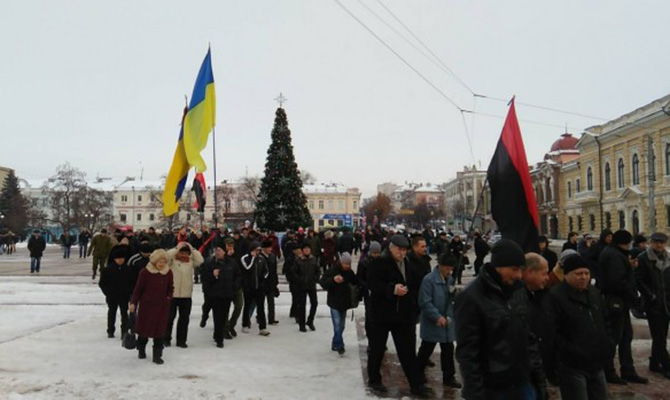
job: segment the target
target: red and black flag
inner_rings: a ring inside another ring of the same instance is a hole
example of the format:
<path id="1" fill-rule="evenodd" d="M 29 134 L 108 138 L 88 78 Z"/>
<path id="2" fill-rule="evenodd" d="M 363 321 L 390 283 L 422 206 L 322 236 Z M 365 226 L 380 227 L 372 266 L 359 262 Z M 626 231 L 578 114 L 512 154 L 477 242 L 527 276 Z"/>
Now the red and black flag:
<path id="1" fill-rule="evenodd" d="M 194 208 L 196 208 L 198 212 L 203 212 L 206 204 L 206 186 L 204 177 L 202 173 L 197 173 L 195 176 L 192 189 L 195 193 L 196 200 L 194 204 Z"/>
<path id="2" fill-rule="evenodd" d="M 514 99 L 512 99 L 497 147 L 487 171 L 487 177 L 491 193 L 491 206 L 492 216 L 501 231 L 502 237 L 515 241 L 526 251 L 534 251 L 537 247 L 539 219 L 536 201 L 532 185 L 524 146 L 515 110 Z"/>

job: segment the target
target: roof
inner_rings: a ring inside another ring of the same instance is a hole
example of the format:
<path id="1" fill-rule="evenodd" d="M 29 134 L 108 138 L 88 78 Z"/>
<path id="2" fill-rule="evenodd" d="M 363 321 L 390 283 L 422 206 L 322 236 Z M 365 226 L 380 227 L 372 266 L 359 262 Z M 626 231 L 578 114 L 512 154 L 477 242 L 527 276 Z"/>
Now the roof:
<path id="1" fill-rule="evenodd" d="M 574 137 L 568 133 L 564 133 L 560 138 L 553 143 L 551 147 L 550 152 L 559 152 L 565 150 L 572 151 L 576 150 L 576 146 L 579 139 Z"/>
<path id="2" fill-rule="evenodd" d="M 320 183 L 322 184 L 307 184 L 303 185 L 303 193 L 337 193 L 346 194 L 350 190 L 359 190 L 355 188 L 350 189 L 346 188 L 343 184 L 326 184 Z"/>

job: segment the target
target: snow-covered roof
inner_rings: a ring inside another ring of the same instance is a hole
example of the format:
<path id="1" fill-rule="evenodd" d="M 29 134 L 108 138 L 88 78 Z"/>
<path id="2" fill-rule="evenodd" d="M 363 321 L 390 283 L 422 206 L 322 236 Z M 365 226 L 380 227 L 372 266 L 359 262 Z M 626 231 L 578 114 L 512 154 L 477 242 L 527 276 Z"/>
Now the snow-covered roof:
<path id="1" fill-rule="evenodd" d="M 307 184 L 303 185 L 303 193 L 337 193 L 346 194 L 348 190 L 343 184 L 326 184 L 320 183 L 322 184 Z"/>

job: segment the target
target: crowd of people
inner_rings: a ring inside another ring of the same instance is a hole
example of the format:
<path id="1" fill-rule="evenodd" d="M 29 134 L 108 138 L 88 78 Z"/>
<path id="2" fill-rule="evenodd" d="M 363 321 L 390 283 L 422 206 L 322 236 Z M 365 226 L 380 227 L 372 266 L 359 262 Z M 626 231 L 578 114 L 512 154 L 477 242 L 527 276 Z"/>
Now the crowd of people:
<path id="1" fill-rule="evenodd" d="M 598 241 L 571 233 L 559 256 L 549 248 L 549 239 L 538 236 L 536 252 L 526 253 L 514 242 L 503 238 L 491 246 L 475 231 L 473 247 L 457 236 L 385 231 L 369 225 L 362 233 L 305 230 L 289 231 L 283 237 L 245 227 L 236 231 L 214 230 L 157 233 L 152 229 L 135 234 L 102 230 L 92 237 L 83 255 L 92 255 L 92 278 L 100 273 L 99 283 L 108 303 L 107 335 L 115 338 L 116 315 L 121 314 L 121 332 L 128 332 L 133 319 L 139 358 L 145 358 L 148 339 L 153 339 L 153 362 L 163 364 L 163 348 L 173 345 L 186 349 L 195 283 L 201 285 L 204 298 L 199 327 L 213 320 L 213 345 L 220 348 L 236 337 L 240 318 L 242 332 L 250 333 L 254 313 L 259 335 L 270 336 L 268 325 L 278 324 L 275 308 L 280 272 L 287 278 L 291 300 L 289 318 L 295 322 L 299 332 L 315 331 L 314 319 L 318 308 L 317 286 L 326 291 L 333 328 L 331 351 L 345 354 L 344 335 L 347 311 L 364 302 L 368 358 L 367 371 L 369 388 L 378 393 L 386 392 L 381 370 L 389 335 L 393 337 L 396 352 L 412 393 L 421 398 L 435 395 L 427 385 L 426 368 L 435 366 L 430 357 L 439 343 L 443 386 L 461 390 L 463 399 L 549 399 L 548 384 L 558 386 L 563 399 L 607 399 L 607 384 L 647 384 L 648 379 L 639 375 L 632 357 L 633 330 L 630 313 L 647 319 L 652 339 L 648 370 L 670 379 L 670 358 L 666 342 L 670 320 L 670 259 L 665 248 L 669 237 L 662 233 L 634 237 L 627 231 L 603 231 Z M 31 270 L 39 271 L 39 254 L 45 247 L 38 231 L 30 238 Z M 469 263 L 468 250 L 474 247 L 474 280 L 465 287 L 461 286 L 463 270 Z M 353 254 L 362 253 L 355 269 Z M 461 382 L 456 377 L 458 363 Z"/>

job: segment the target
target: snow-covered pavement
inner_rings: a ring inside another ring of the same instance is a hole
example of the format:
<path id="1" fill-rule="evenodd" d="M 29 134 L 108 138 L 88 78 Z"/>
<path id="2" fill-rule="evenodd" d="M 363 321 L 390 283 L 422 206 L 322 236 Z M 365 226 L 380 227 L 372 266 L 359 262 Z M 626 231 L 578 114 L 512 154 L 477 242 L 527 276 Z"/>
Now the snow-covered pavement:
<path id="1" fill-rule="evenodd" d="M 250 334 L 239 333 L 236 339 L 226 342 L 223 350 L 214 347 L 211 319 L 206 329 L 198 327 L 202 297 L 199 285 L 195 289 L 187 349 L 172 347 L 165 350 L 165 364 L 159 367 L 148 360 L 138 360 L 136 351 L 122 349 L 119 338 L 109 340 L 106 335 L 106 305 L 98 286 L 91 283 L 90 278 L 42 276 L 3 277 L 0 282 L 0 399 L 259 399 L 358 399 L 367 397 L 362 375 L 355 324 L 349 320 L 345 331 L 346 355 L 340 356 L 330 349 L 332 327 L 324 292 L 319 292 L 319 308 L 316 321 L 316 332 L 301 333 L 288 317 L 290 294 L 283 292 L 278 299 L 277 312 L 280 324 L 269 327 L 270 337 L 260 337 L 256 325 Z"/>

